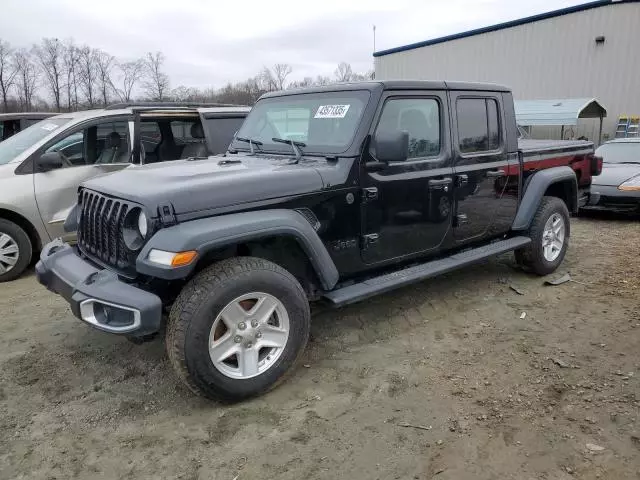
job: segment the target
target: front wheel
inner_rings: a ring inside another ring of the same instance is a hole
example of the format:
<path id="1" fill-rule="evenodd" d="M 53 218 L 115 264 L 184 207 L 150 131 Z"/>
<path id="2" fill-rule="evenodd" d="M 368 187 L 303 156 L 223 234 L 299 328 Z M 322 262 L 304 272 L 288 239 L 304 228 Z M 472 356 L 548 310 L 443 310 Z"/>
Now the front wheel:
<path id="1" fill-rule="evenodd" d="M 546 275 L 555 271 L 562 262 L 566 253 L 569 243 L 570 227 L 569 212 L 565 203 L 557 197 L 543 197 L 529 229 L 528 234 L 532 241 L 528 246 L 515 251 L 517 263 L 539 275 Z"/>
<path id="2" fill-rule="evenodd" d="M 172 307 L 168 323 L 166 340 L 169 359 L 182 381 L 194 392 L 209 398 L 225 401 L 237 401 L 266 392 L 277 385 L 293 367 L 301 355 L 308 341 L 310 326 L 310 314 L 308 301 L 300 284 L 289 272 L 266 260 L 250 257 L 238 257 L 219 262 L 202 271 L 187 284 Z"/>
<path id="3" fill-rule="evenodd" d="M 10 281 L 19 277 L 29 265 L 32 257 L 32 246 L 29 237 L 23 228 L 8 220 L 0 219 L 0 283 Z"/>

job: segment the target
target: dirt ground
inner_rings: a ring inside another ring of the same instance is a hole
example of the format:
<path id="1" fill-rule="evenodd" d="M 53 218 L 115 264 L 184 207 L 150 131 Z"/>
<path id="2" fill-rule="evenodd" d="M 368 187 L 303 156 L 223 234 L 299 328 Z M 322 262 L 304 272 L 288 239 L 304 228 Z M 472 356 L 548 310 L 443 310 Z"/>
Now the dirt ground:
<path id="1" fill-rule="evenodd" d="M 39 286 L 32 275 L 0 287 L 0 478 L 5 479 L 205 479 L 209 480 L 282 479 L 585 479 L 640 479 L 640 310 L 638 306 L 640 255 L 640 224 L 635 221 L 599 217 L 574 219 L 569 255 L 557 274 L 570 272 L 575 282 L 545 287 L 542 279 L 517 271 L 510 255 L 341 310 L 321 312 L 314 317 L 312 339 L 300 369 L 284 384 L 266 396 L 234 406 L 221 406 L 193 396 L 177 382 L 169 367 L 161 340 L 137 346 L 124 339 L 97 332 L 74 319 L 63 301 Z"/>

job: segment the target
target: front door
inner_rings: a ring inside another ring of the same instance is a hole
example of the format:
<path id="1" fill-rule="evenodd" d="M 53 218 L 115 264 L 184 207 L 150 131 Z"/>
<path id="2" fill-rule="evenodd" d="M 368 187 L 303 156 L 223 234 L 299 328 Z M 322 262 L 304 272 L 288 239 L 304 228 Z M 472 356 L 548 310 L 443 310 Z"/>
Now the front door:
<path id="1" fill-rule="evenodd" d="M 453 194 L 451 151 L 448 130 L 449 121 L 446 94 L 442 92 L 424 92 L 407 94 L 389 92 L 383 100 L 375 125 L 371 133 L 373 138 L 380 132 L 408 131 L 409 135 L 409 154 L 407 160 L 387 163 L 372 170 L 369 165 L 376 161 L 375 151 L 366 152 L 361 171 L 363 211 L 361 251 L 364 263 L 372 264 L 410 256 L 438 251 L 451 225 Z"/>
<path id="2" fill-rule="evenodd" d="M 512 202 L 504 196 L 510 159 L 505 146 L 504 120 L 501 94 L 470 92 L 450 92 L 454 129 L 454 173 L 455 185 L 454 238 L 459 243 L 473 241 L 492 234 L 503 209 L 503 197 L 508 203 Z"/>
<path id="3" fill-rule="evenodd" d="M 77 202 L 77 193 L 79 185 L 86 180 L 126 168 L 131 165 L 130 130 L 127 120 L 112 120 L 107 120 L 67 132 L 54 139 L 34 156 L 39 156 L 47 152 L 61 152 L 64 163 L 63 167 L 44 172 L 38 172 L 36 165 L 33 177 L 35 197 L 41 217 L 49 235 L 52 238 L 62 237 L 68 240 L 73 239 L 75 235 L 64 232 L 63 225 L 70 211 Z"/>

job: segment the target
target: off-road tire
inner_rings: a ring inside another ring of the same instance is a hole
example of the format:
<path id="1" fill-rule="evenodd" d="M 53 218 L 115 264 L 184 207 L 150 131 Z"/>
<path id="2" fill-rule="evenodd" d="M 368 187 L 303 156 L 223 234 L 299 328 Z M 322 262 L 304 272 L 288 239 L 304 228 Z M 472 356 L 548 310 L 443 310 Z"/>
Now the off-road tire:
<path id="1" fill-rule="evenodd" d="M 236 257 L 213 264 L 196 275 L 182 290 L 171 309 L 167 323 L 166 346 L 169 359 L 179 378 L 193 392 L 204 397 L 224 402 L 235 402 L 264 393 L 274 388 L 290 374 L 301 356 L 308 341 L 310 328 L 310 307 L 303 289 L 294 276 L 279 266 L 266 260 L 253 257 Z M 289 337 L 282 353 L 276 363 L 263 373 L 249 379 L 233 379 L 220 372 L 213 364 L 208 349 L 209 336 L 214 321 L 222 309 L 235 298 L 252 291 L 260 291 L 274 296 L 283 304 L 289 317 Z"/>
<path id="2" fill-rule="evenodd" d="M 515 251 L 516 262 L 527 270 L 541 276 L 547 275 L 555 271 L 562 262 L 564 258 L 569 244 L 570 230 L 570 217 L 568 209 L 564 201 L 556 197 L 544 196 L 541 201 L 537 211 L 526 234 L 532 239 L 531 243 L 525 247 Z M 555 260 L 549 261 L 544 257 L 542 245 L 542 239 L 545 225 L 547 221 L 554 213 L 560 214 L 564 221 L 565 227 L 565 236 L 563 245 L 559 255 Z"/>
<path id="3" fill-rule="evenodd" d="M 0 219 L 0 235 L 7 234 L 16 242 L 19 251 L 18 256 L 18 260 L 11 270 L 3 274 L 0 274 L 0 283 L 14 280 L 20 276 L 30 264 L 33 254 L 33 250 L 31 242 L 26 232 L 18 225 L 8 220 Z"/>

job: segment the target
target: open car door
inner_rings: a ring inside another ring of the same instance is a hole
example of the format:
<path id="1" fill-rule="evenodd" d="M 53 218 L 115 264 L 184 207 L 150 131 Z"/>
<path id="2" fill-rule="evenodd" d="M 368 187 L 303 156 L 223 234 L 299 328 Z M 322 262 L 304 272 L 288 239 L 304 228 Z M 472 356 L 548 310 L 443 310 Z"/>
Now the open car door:
<path id="1" fill-rule="evenodd" d="M 218 107 L 212 108 L 198 108 L 198 112 L 203 126 L 205 139 L 208 151 L 211 155 L 215 155 L 225 153 L 235 134 L 239 129 L 250 110 L 250 107 Z"/>

